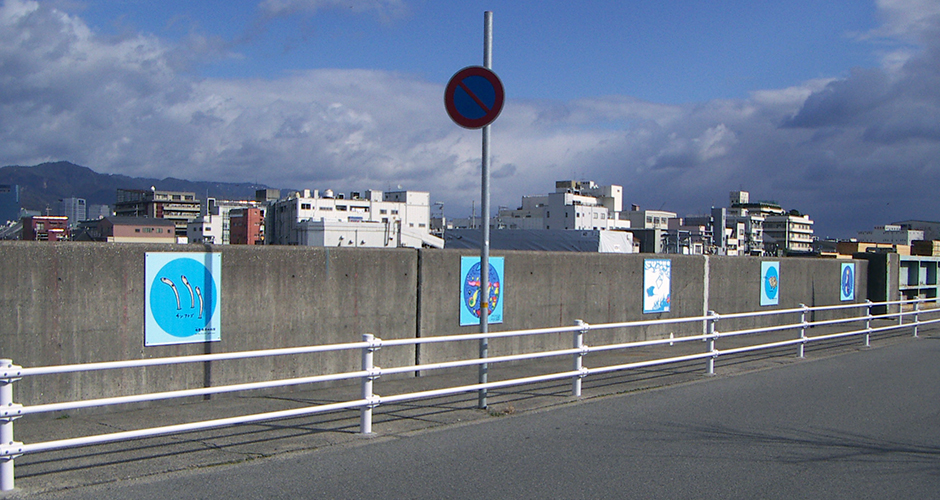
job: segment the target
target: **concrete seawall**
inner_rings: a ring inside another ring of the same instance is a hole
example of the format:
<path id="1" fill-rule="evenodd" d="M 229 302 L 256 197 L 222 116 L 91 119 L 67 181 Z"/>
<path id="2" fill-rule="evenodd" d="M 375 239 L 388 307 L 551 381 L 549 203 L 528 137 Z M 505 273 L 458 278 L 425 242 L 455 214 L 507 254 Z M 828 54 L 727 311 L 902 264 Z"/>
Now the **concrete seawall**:
<path id="1" fill-rule="evenodd" d="M 478 326 L 459 326 L 460 256 L 476 253 L 456 250 L 391 250 L 278 247 L 0 242 L 0 356 L 25 367 L 251 350 L 358 341 L 365 332 L 387 339 L 477 332 Z M 505 258 L 504 295 L 504 323 L 491 325 L 490 331 L 572 325 L 577 318 L 593 324 L 702 315 L 709 309 L 724 313 L 840 303 L 840 261 L 821 259 L 772 259 L 639 254 L 631 255 L 548 252 L 493 252 Z M 360 352 L 350 351 L 339 354 L 295 356 L 29 378 L 17 383 L 15 397 L 18 403 L 33 404 L 359 370 Z M 147 252 L 203 252 L 221 253 L 221 342 L 144 347 L 145 295 L 145 256 Z M 460 345 L 387 348 L 377 354 L 377 365 L 389 367 L 447 360 L 476 355 L 476 342 Z M 643 262 L 651 258 L 671 260 L 671 307 L 668 313 L 643 314 Z M 701 332 L 701 323 L 675 327 L 657 327 L 592 333 L 591 344 Z M 570 347 L 570 334 L 491 342 L 490 355 Z M 777 306 L 760 307 L 761 260 L 780 261 L 780 300 Z M 856 302 L 865 302 L 867 292 L 867 261 L 856 259 Z M 722 329 L 781 321 L 778 317 L 719 323 Z"/>

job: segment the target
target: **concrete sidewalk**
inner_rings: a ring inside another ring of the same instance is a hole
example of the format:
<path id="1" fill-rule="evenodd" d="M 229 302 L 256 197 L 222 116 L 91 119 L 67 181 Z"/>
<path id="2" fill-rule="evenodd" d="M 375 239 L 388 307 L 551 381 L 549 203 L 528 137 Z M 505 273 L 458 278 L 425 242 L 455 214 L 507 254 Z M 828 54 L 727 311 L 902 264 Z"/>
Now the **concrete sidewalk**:
<path id="1" fill-rule="evenodd" d="M 476 392 L 376 407 L 372 435 L 359 435 L 359 410 L 350 410 L 152 438 L 25 455 L 16 460 L 16 490 L 0 497 L 36 496 L 46 492 L 210 466 L 234 463 L 331 446 L 354 446 L 438 427 L 480 421 L 516 413 L 578 403 L 571 395 L 570 380 L 490 390 L 487 410 L 478 409 Z M 77 413 L 53 419 L 30 415 L 15 422 L 15 440 L 30 443 L 260 413 L 358 399 L 359 384 L 273 394 L 275 393 L 215 396 L 211 400 L 182 403 L 172 400 L 136 410 L 93 414 Z M 705 380 L 705 360 L 689 362 L 584 378 L 582 399 Z M 716 375 L 722 377 L 863 350 L 862 336 L 807 345 L 805 359 L 796 358 L 796 346 L 717 359 Z M 373 392 L 382 395 L 409 393 L 445 387 L 475 384 L 477 378 L 476 367 L 420 377 L 379 379 Z M 688 343 L 585 357 L 585 367 L 595 367 L 705 351 L 703 342 Z M 491 364 L 489 380 L 494 381 L 571 369 L 571 358 L 503 366 Z M 872 337 L 872 348 L 914 340 L 908 328 Z M 940 336 L 940 327 L 920 328 L 921 337 Z M 743 339 L 720 339 L 718 349 L 727 349 Z M 794 337 L 791 333 L 763 336 L 762 342 Z M 823 334 L 822 328 L 811 335 Z"/>

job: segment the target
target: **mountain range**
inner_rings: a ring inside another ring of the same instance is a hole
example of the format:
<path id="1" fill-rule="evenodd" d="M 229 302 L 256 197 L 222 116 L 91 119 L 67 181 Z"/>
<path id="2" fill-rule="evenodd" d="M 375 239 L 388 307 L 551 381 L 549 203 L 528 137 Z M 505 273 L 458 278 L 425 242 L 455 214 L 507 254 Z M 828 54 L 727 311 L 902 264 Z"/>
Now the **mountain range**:
<path id="1" fill-rule="evenodd" d="M 204 201 L 208 197 L 230 200 L 254 200 L 256 189 L 264 189 L 268 186 L 244 183 L 227 183 L 183 180 L 174 178 L 156 179 L 131 177 L 118 174 L 104 174 L 98 173 L 89 168 L 64 161 L 59 161 L 30 166 L 8 166 L 0 167 L 0 184 L 17 184 L 20 190 L 20 205 L 27 210 L 34 210 L 46 213 L 47 208 L 54 210 L 59 200 L 72 197 L 85 199 L 88 205 L 115 205 L 117 189 L 149 189 L 154 186 L 157 190 L 191 192 L 195 193 L 197 198 Z"/>

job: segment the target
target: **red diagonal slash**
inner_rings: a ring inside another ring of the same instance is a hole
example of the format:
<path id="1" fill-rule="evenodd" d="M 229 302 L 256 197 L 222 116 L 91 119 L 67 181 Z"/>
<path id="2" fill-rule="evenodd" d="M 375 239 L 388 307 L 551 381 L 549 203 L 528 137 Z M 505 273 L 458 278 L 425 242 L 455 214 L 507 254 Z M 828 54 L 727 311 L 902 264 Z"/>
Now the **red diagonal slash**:
<path id="1" fill-rule="evenodd" d="M 484 113 L 489 113 L 490 109 L 484 104 L 482 100 L 477 97 L 464 83 L 463 81 L 458 82 L 458 86 L 466 92 L 474 101 L 476 103 L 486 112 Z"/>

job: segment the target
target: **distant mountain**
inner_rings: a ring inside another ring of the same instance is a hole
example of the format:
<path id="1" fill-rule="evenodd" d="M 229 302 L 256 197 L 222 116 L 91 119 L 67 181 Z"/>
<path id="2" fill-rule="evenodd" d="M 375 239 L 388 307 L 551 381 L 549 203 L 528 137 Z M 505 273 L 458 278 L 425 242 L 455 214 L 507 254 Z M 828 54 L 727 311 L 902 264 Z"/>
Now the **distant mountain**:
<path id="1" fill-rule="evenodd" d="M 43 211 L 48 207 L 54 209 L 58 200 L 72 197 L 85 199 L 87 204 L 114 205 L 117 189 L 149 189 L 154 185 L 158 190 L 194 192 L 199 200 L 205 200 L 207 195 L 216 199 L 239 200 L 253 200 L 257 189 L 264 189 L 268 186 L 244 183 L 199 182 L 168 178 L 162 180 L 132 177 L 116 174 L 100 174 L 89 168 L 63 161 L 32 166 L 12 166 L 0 167 L 0 184 L 17 184 L 20 188 L 20 201 L 22 208 Z"/>

